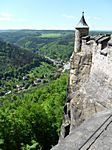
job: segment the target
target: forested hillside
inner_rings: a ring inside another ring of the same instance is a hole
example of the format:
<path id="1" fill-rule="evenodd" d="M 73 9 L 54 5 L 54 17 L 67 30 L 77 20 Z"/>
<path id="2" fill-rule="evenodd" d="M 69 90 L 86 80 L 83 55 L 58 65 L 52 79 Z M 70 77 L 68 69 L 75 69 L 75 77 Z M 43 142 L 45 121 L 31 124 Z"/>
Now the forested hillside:
<path id="1" fill-rule="evenodd" d="M 68 72 L 63 73 L 63 61 L 57 56 L 61 61 L 56 61 L 52 59 L 46 55 L 31 48 L 23 46 L 19 47 L 17 44 L 13 44 L 20 38 L 25 38 L 25 33 L 23 34 L 17 34 L 17 37 L 13 37 L 12 32 L 11 34 L 13 42 L 9 43 L 10 40 L 6 40 L 8 39 L 10 34 L 6 32 L 5 43 L 2 39 L 0 42 L 0 150 L 13 150 L 11 149 L 19 150 L 28 150 L 32 149 L 37 150 L 48 150 L 54 145 L 58 142 L 58 138 L 61 125 L 62 119 L 63 106 L 66 99 L 66 93 L 68 77 Z M 54 36 L 52 41 L 52 37 L 50 42 L 54 42 Z M 38 32 L 38 36 L 46 36 L 39 34 Z M 44 38 L 44 47 L 46 44 Z M 30 42 L 28 38 L 26 41 Z M 29 36 L 28 33 L 26 36 Z M 49 38 L 47 41 L 49 42 Z"/>
<path id="2" fill-rule="evenodd" d="M 33 53 L 37 53 L 37 52 L 43 55 L 45 55 L 51 58 L 56 59 L 60 59 L 65 61 L 69 60 L 69 56 L 70 57 L 73 50 L 74 32 L 72 31 L 55 31 L 39 30 L 22 30 L 18 31 L 2 32 L 0 34 L 0 38 L 8 42 L 13 43 L 24 48 L 26 48 L 33 52 Z"/>
<path id="3" fill-rule="evenodd" d="M 34 57 L 32 53 L 29 51 L 25 49 L 23 49 L 19 47 L 12 44 L 1 41 L 0 42 L 0 73 L 3 73 L 8 70 L 8 72 L 10 67 L 18 68 L 23 66 L 32 62 Z"/>
<path id="4" fill-rule="evenodd" d="M 39 82 L 47 82 L 51 79 L 56 76 L 55 72 L 58 68 L 58 66 L 53 64 L 53 62 L 49 59 L 37 53 L 36 54 L 32 53 L 32 51 L 21 48 L 13 44 L 8 43 L 1 41 L 0 42 L 0 96 L 4 95 L 5 94 L 10 91 L 11 92 L 12 92 L 18 89 L 18 87 L 20 87 L 26 89 L 30 86 L 32 85 L 32 86 L 38 83 Z"/>
<path id="5" fill-rule="evenodd" d="M 32 145 L 36 147 L 33 149 L 38 149 L 42 148 L 43 149 L 48 150 L 52 147 L 51 146 L 56 144 L 58 140 L 58 137 L 62 120 L 62 113 L 64 102 L 66 98 L 66 97 L 67 75 L 65 74 L 58 79 L 47 84 L 41 85 L 37 88 L 38 87 L 35 87 L 25 92 L 21 92 L 20 94 L 11 94 L 7 96 L 3 97 L 0 98 L 0 102 L 2 106 L 0 110 L 0 148 L 4 150 L 10 150 L 14 149 L 19 150 L 21 149 L 28 150 L 27 147 Z"/>

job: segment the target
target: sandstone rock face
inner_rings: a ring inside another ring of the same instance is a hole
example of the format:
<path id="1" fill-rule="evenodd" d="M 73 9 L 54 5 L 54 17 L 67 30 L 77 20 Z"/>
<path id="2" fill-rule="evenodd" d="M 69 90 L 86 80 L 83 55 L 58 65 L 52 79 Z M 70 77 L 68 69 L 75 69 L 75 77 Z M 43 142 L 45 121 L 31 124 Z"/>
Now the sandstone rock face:
<path id="1" fill-rule="evenodd" d="M 67 136 L 72 129 L 77 126 L 80 125 L 81 121 L 82 123 L 84 119 L 82 113 L 83 107 L 82 103 L 83 99 L 82 98 L 82 94 L 80 97 L 79 89 L 83 86 L 81 85 L 87 81 L 89 77 L 90 71 L 92 60 L 92 54 L 90 53 L 85 53 L 81 52 L 79 53 L 73 53 L 72 57 L 71 58 L 71 62 L 70 75 L 68 89 L 67 95 L 68 93 L 67 101 L 64 107 L 64 120 L 62 126 L 60 138 L 60 140 Z"/>
<path id="2" fill-rule="evenodd" d="M 83 123 L 78 127 L 68 136 L 61 142 L 56 146 L 51 150 L 111 150 L 112 148 L 112 110 L 108 110 L 108 111 L 101 112 L 94 116 L 89 119 Z"/>
<path id="3" fill-rule="evenodd" d="M 83 115 L 83 103 L 84 93 L 81 93 L 80 89 L 81 89 L 83 84 L 87 82 L 88 82 L 89 77 L 90 73 L 91 66 L 92 62 L 92 55 L 91 53 L 87 53 L 79 52 L 81 53 L 74 54 L 74 56 L 72 60 L 71 61 L 70 79 L 70 88 L 69 97 L 72 93 L 73 97 L 70 101 L 70 106 L 71 116 L 70 120 L 71 118 L 70 125 L 71 123 L 70 132 L 73 128 L 74 130 L 74 127 L 79 126 L 81 122 L 85 119 Z"/>

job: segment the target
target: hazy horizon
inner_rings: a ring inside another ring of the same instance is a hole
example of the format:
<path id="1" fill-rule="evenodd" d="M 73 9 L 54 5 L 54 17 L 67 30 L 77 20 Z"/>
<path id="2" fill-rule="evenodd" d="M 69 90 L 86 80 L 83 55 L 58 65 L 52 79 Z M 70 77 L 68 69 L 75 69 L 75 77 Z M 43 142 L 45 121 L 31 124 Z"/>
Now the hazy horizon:
<path id="1" fill-rule="evenodd" d="M 26 30 L 37 31 L 42 31 L 40 30 L 45 31 L 43 30 L 48 31 L 75 31 L 75 28 L 74 30 L 70 29 L 0 29 L 0 31 L 20 31 L 24 30 L 22 31 Z M 108 32 L 112 32 L 112 30 L 100 30 L 96 29 L 98 30 L 89 30 L 89 32 L 95 31 Z"/>

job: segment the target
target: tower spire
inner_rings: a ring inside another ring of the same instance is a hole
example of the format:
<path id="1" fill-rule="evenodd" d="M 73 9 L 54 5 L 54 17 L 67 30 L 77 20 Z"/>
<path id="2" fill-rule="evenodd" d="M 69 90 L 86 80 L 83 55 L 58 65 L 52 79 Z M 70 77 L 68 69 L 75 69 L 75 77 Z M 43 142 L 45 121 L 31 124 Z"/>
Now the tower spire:
<path id="1" fill-rule="evenodd" d="M 82 16 L 78 24 L 77 24 L 76 28 L 88 28 L 88 26 L 85 20 L 84 16 L 84 12 L 82 12 Z"/>
<path id="2" fill-rule="evenodd" d="M 82 13 L 82 17 L 84 17 L 84 10 Z"/>

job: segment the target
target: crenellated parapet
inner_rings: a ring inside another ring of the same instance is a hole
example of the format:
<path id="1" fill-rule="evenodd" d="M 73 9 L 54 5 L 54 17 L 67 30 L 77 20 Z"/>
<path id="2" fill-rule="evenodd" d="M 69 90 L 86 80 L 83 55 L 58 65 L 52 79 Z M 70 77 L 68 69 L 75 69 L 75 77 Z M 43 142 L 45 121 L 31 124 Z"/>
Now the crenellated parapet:
<path id="1" fill-rule="evenodd" d="M 82 37 L 81 41 L 82 40 L 81 44 L 82 43 L 81 47 L 81 51 L 84 52 L 88 53 L 89 52 L 93 52 L 96 48 L 97 51 L 101 51 L 101 53 L 102 55 L 104 50 L 104 56 L 105 54 L 105 49 L 109 49 L 112 45 L 111 46 L 112 43 L 110 42 L 111 40 L 111 36 L 109 35 L 97 35 L 93 37 L 89 35 L 87 36 Z"/>

